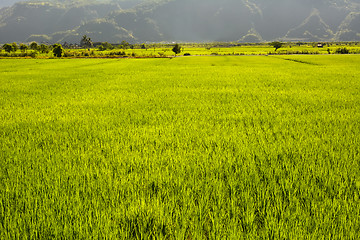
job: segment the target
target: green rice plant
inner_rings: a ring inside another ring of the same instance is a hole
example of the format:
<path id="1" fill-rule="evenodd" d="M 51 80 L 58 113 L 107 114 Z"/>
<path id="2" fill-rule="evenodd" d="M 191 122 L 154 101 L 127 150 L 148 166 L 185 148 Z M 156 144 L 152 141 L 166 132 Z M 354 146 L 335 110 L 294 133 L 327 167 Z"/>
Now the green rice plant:
<path id="1" fill-rule="evenodd" d="M 129 59 L 1 59 L 0 88 L 0 239 L 26 239 L 82 239 L 95 238 L 128 239 L 355 239 L 358 235 L 360 223 L 360 122 L 359 55 L 307 55 L 277 56 L 236 56 Z"/>

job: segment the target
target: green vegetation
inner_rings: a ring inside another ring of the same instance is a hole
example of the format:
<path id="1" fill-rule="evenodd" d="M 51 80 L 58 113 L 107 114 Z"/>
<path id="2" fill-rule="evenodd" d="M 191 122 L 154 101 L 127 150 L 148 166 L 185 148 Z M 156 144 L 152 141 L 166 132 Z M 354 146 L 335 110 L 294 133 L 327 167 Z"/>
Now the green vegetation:
<path id="1" fill-rule="evenodd" d="M 175 45 L 172 49 L 172 50 L 175 54 L 176 55 L 180 53 L 181 53 L 181 48 L 179 44 L 175 44 Z"/>
<path id="2" fill-rule="evenodd" d="M 13 51 L 14 50 L 12 45 L 10 44 L 4 44 L 2 48 L 7 52 L 9 53 Z"/>
<path id="3" fill-rule="evenodd" d="M 84 48 L 89 48 L 93 47 L 93 44 L 91 38 L 86 36 L 87 35 L 84 35 L 81 40 L 80 42 L 80 46 Z"/>
<path id="4" fill-rule="evenodd" d="M 292 239 L 356 239 L 360 230 L 360 120 L 359 55 L 305 56 L 275 56 L 249 57 L 231 56 L 157 59 L 0 59 L 0 228 L 0 239 L 74 239 L 108 238 L 113 239 Z"/>
<path id="5" fill-rule="evenodd" d="M 282 42 L 277 41 L 273 42 L 272 42 L 269 44 L 275 48 L 275 51 L 277 51 L 277 49 L 281 48 L 284 44 Z"/>
<path id="6" fill-rule="evenodd" d="M 63 49 L 61 45 L 59 44 L 55 44 L 53 47 L 53 53 L 55 57 L 61 57 L 63 53 L 64 50 Z"/>
<path id="7" fill-rule="evenodd" d="M 271 46 L 275 43 L 266 44 L 236 43 L 214 42 L 216 43 L 184 43 L 180 45 L 175 49 L 179 55 L 208 56 L 213 55 L 268 55 L 317 54 L 360 54 L 360 46 L 358 42 L 321 43 L 322 47 L 318 47 L 318 43 L 305 43 L 301 42 L 295 43 L 281 43 L 281 49 L 275 49 Z M 84 36 L 90 43 L 96 46 L 78 48 L 80 47 L 76 45 L 68 44 L 63 45 L 62 57 L 81 58 L 109 58 L 130 57 L 145 58 L 168 57 L 174 57 L 174 44 L 164 44 L 160 43 L 150 44 L 133 44 L 123 41 L 119 44 L 112 44 L 105 42 L 93 44 L 90 39 Z M 39 45 L 35 42 L 32 42 L 29 47 L 32 50 L 24 52 L 15 50 L 16 43 L 9 44 L 5 44 L 1 47 L 5 50 L 4 54 L 0 52 L 0 57 L 25 57 L 52 58 L 54 56 L 52 51 L 56 44 L 48 46 L 44 44 Z M 184 53 L 180 54 L 181 50 Z"/>
<path id="8" fill-rule="evenodd" d="M 28 46 L 24 44 L 20 44 L 19 50 L 20 48 L 21 52 L 23 52 L 27 51 L 28 47 Z"/>
<path id="9" fill-rule="evenodd" d="M 39 48 L 38 44 L 36 42 L 32 42 L 29 47 L 30 47 L 30 49 L 34 50 L 38 50 Z"/>

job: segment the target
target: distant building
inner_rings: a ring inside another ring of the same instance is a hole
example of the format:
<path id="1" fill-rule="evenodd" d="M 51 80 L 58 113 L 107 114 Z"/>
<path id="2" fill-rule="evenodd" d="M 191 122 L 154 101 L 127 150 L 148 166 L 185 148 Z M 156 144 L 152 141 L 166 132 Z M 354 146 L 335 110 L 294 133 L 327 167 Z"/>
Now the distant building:
<path id="1" fill-rule="evenodd" d="M 323 48 L 323 43 L 318 43 L 317 47 L 319 48 Z"/>

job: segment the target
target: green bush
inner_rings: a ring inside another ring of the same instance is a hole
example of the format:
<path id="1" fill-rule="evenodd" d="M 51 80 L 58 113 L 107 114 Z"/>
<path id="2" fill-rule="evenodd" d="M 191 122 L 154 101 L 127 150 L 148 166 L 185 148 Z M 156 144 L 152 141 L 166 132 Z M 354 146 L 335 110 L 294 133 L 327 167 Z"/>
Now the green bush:
<path id="1" fill-rule="evenodd" d="M 338 54 L 349 54 L 350 52 L 345 46 L 344 48 L 340 48 L 336 49 L 335 53 L 336 52 Z"/>
<path id="2" fill-rule="evenodd" d="M 61 44 L 57 44 L 53 45 L 53 50 L 52 50 L 55 57 L 61 57 L 64 51 L 64 49 L 63 49 Z"/>
<path id="3" fill-rule="evenodd" d="M 68 51 L 64 52 L 64 55 L 62 56 L 67 57 L 75 57 L 75 53 L 73 52 Z"/>

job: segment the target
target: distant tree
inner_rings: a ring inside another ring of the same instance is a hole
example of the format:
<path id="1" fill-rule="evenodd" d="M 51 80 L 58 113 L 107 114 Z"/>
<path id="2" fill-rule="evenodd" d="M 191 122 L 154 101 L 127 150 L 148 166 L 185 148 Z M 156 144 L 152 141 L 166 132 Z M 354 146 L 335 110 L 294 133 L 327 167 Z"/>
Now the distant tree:
<path id="1" fill-rule="evenodd" d="M 343 48 L 337 48 L 335 52 L 338 54 L 348 54 L 351 52 L 345 47 Z"/>
<path id="2" fill-rule="evenodd" d="M 94 46 L 93 45 L 91 38 L 86 36 L 87 35 L 83 35 L 83 36 L 80 42 L 80 47 L 86 48 L 90 48 Z"/>
<path id="3" fill-rule="evenodd" d="M 275 42 L 272 42 L 269 44 L 275 48 L 275 51 L 283 46 L 283 43 L 282 43 L 278 41 L 273 41 Z"/>
<path id="4" fill-rule="evenodd" d="M 32 42 L 30 45 L 30 49 L 34 50 L 38 50 L 38 48 L 39 48 L 37 43 L 36 42 Z"/>
<path id="5" fill-rule="evenodd" d="M 61 44 L 54 44 L 53 46 L 53 50 L 52 50 L 55 57 L 61 57 L 63 53 L 64 50 L 63 49 Z"/>
<path id="6" fill-rule="evenodd" d="M 39 47 L 39 51 L 42 53 L 48 53 L 49 51 L 49 49 L 47 45 L 43 44 L 42 43 Z"/>
<path id="7" fill-rule="evenodd" d="M 16 52 L 18 49 L 18 45 L 14 42 L 13 44 L 12 42 L 13 50 L 11 51 Z"/>
<path id="8" fill-rule="evenodd" d="M 23 52 L 27 51 L 28 47 L 28 46 L 24 44 L 20 44 L 20 47 L 19 47 L 22 52 Z"/>
<path id="9" fill-rule="evenodd" d="M 3 47 L 4 50 L 9 53 L 12 51 L 13 51 L 13 45 L 11 44 L 4 44 Z"/>
<path id="10" fill-rule="evenodd" d="M 176 55 L 180 53 L 181 53 L 181 48 L 179 44 L 175 44 L 175 45 L 172 50 L 175 54 Z"/>
<path id="11" fill-rule="evenodd" d="M 146 47 L 145 43 L 142 43 L 141 45 L 141 49 L 146 49 Z"/>
<path id="12" fill-rule="evenodd" d="M 70 44 L 65 41 L 62 45 L 64 47 L 62 48 L 69 49 L 70 48 Z"/>
<path id="13" fill-rule="evenodd" d="M 98 48 L 99 51 L 105 51 L 107 49 L 102 45 L 101 44 Z"/>
<path id="14" fill-rule="evenodd" d="M 123 40 L 120 45 L 120 48 L 125 50 L 129 48 L 130 45 L 127 41 Z"/>
<path id="15" fill-rule="evenodd" d="M 102 43 L 101 47 L 102 45 L 104 50 L 107 49 L 111 50 L 114 49 L 114 46 L 111 44 L 107 42 L 103 42 L 105 43 Z"/>

